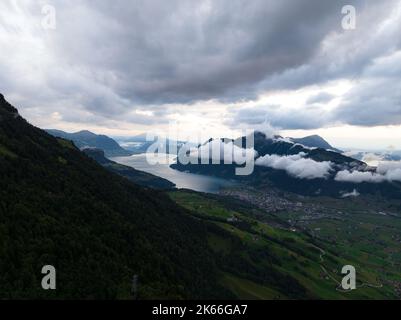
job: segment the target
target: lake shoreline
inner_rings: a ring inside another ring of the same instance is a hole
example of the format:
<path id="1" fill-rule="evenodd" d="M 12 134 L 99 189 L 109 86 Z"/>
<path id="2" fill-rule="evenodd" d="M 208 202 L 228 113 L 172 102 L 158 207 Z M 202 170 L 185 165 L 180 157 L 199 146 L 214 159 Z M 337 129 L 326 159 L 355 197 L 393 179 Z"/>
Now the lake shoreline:
<path id="1" fill-rule="evenodd" d="M 112 157 L 111 160 L 116 162 L 160 177 L 168 180 L 175 184 L 177 189 L 187 189 L 195 191 L 217 194 L 223 188 L 235 186 L 237 183 L 226 179 L 179 171 L 174 169 L 169 166 L 175 162 L 176 155 L 166 154 L 157 154 L 141 153 L 123 157 Z"/>

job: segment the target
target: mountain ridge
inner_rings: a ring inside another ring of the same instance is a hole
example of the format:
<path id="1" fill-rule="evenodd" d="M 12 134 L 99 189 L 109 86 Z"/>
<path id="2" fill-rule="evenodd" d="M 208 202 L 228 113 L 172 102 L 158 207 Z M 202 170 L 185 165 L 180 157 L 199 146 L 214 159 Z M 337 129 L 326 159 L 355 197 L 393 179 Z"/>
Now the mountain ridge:
<path id="1" fill-rule="evenodd" d="M 174 299 L 195 298 L 232 297 L 231 293 L 217 283 L 217 271 L 213 257 L 206 245 L 204 225 L 185 214 L 185 210 L 178 206 L 163 193 L 156 190 L 150 191 L 135 185 L 126 179 L 108 171 L 84 154 L 68 141 L 53 136 L 33 126 L 21 117 L 15 117 L 16 109 L 3 99 L 0 104 L 0 207 L 0 298 L 37 299 L 103 299 L 130 298 L 132 276 L 138 275 L 140 283 L 138 295 L 141 299 L 154 298 L 167 298 Z M 40 285 L 43 265 L 54 265 L 57 271 L 57 290 L 43 290 Z"/>
<path id="2" fill-rule="evenodd" d="M 295 143 L 298 143 L 308 147 L 315 147 L 330 150 L 340 153 L 344 152 L 343 151 L 330 145 L 325 139 L 320 136 L 316 134 L 312 135 L 311 135 L 300 138 L 288 138 Z"/>
<path id="3" fill-rule="evenodd" d="M 379 194 L 393 198 L 401 197 L 401 183 L 385 181 L 379 184 L 367 182 L 355 183 L 347 181 L 339 181 L 335 179 L 337 173 L 341 171 L 345 172 L 358 171 L 368 174 L 374 174 L 374 168 L 369 167 L 366 163 L 333 151 L 320 148 L 310 148 L 290 141 L 279 136 L 269 137 L 265 134 L 261 132 L 254 132 L 254 149 L 257 153 L 257 157 L 261 158 L 272 156 L 278 160 L 291 161 L 292 157 L 298 157 L 300 159 L 314 161 L 318 163 L 326 163 L 328 168 L 326 176 L 305 179 L 292 176 L 282 168 L 277 168 L 260 165 L 255 165 L 253 172 L 249 175 L 245 176 L 236 176 L 235 169 L 240 166 L 235 163 L 231 164 L 214 164 L 209 161 L 209 164 L 183 164 L 179 162 L 171 165 L 172 168 L 181 171 L 188 171 L 192 173 L 204 174 L 239 181 L 254 187 L 267 188 L 273 187 L 298 194 L 302 195 L 317 196 L 324 195 L 334 197 L 342 197 L 343 194 L 352 192 L 356 188 L 360 193 L 375 194 Z M 240 137 L 234 140 L 235 144 L 245 146 L 245 141 L 248 137 Z M 304 164 L 310 166 L 314 163 Z"/>
<path id="4" fill-rule="evenodd" d="M 350 293 L 338 292 L 327 271 L 322 275 L 321 270 L 332 270 L 341 266 L 345 257 L 340 257 L 344 252 L 326 240 L 320 240 L 301 230 L 290 230 L 287 221 L 250 203 L 229 197 L 177 190 L 167 193 L 155 190 L 150 191 L 135 185 L 126 179 L 108 171 L 82 152 L 70 141 L 55 137 L 29 124 L 25 119 L 15 116 L 15 109 L 0 101 L 0 212 L 0 299 L 133 299 L 131 283 L 134 276 L 140 281 L 135 296 L 140 299 L 293 299 L 387 297 L 397 297 L 389 289 L 356 290 Z M 57 290 L 42 290 L 40 284 L 42 279 L 41 268 L 45 265 L 53 265 L 57 271 Z M 372 266 L 358 274 L 370 283 Z M 363 258 L 356 260 L 349 254 L 346 261 L 367 264 Z"/>
<path id="5" fill-rule="evenodd" d="M 126 150 L 119 145 L 115 140 L 105 135 L 101 134 L 99 135 L 87 130 L 82 130 L 77 132 L 69 133 L 61 130 L 55 129 L 45 129 L 45 131 L 54 136 L 62 138 L 73 141 L 76 146 L 80 149 L 89 147 L 101 149 L 105 152 L 106 157 L 125 156 L 129 156 L 133 154 L 130 151 Z"/>

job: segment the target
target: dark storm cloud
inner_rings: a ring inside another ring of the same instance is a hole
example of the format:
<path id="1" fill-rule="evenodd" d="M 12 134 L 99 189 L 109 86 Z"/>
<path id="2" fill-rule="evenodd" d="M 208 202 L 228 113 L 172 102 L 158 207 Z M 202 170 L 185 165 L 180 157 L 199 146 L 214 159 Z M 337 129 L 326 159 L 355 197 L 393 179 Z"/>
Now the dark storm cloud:
<path id="1" fill-rule="evenodd" d="M 139 103 L 190 103 L 197 100 L 220 99 L 230 101 L 255 97 L 255 86 L 266 77 L 307 63 L 317 50 L 322 40 L 330 31 L 339 29 L 341 1 L 323 2 L 319 0 L 279 1 L 190 1 L 142 1 L 130 2 L 118 0 L 112 2 L 106 1 L 86 2 L 78 11 L 75 6 L 63 1 L 59 9 L 59 28 L 62 35 L 55 37 L 55 49 L 67 63 L 85 67 L 89 66 L 113 80 L 103 79 L 118 95 Z"/>
<path id="2" fill-rule="evenodd" d="M 319 93 L 308 98 L 309 99 L 305 102 L 308 104 L 313 104 L 320 103 L 318 104 L 326 103 L 332 100 L 335 96 L 326 92 L 321 92 Z"/>
<path id="3" fill-rule="evenodd" d="M 345 101 L 339 108 L 334 111 L 333 118 L 340 119 L 344 122 L 349 124 L 363 126 L 386 125 L 396 125 L 401 123 L 401 89 L 400 82 L 391 83 L 390 81 L 377 79 L 367 81 L 348 93 Z"/>
<path id="4" fill-rule="evenodd" d="M 330 114 L 312 107 L 288 110 L 276 105 L 266 105 L 268 106 L 263 106 L 247 108 L 242 108 L 237 111 L 233 111 L 231 115 L 226 122 L 227 125 L 234 127 L 242 124 L 248 127 L 257 127 L 260 125 L 267 124 L 277 129 L 314 129 L 319 128 L 327 124 L 330 120 Z"/>
<path id="5" fill-rule="evenodd" d="M 333 112 L 333 118 L 342 119 L 343 122 L 351 124 L 363 126 L 384 125 L 394 125 L 401 124 L 401 51 L 397 51 L 384 57 L 375 60 L 364 72 L 363 78 L 356 87 L 351 90 L 345 95 L 344 100 L 340 107 Z"/>
<path id="6" fill-rule="evenodd" d="M 93 115 L 93 121 L 100 121 L 98 117 L 119 120 L 124 118 L 141 123 L 154 123 L 148 116 L 128 116 L 136 107 L 152 109 L 155 122 L 169 115 L 170 110 L 166 104 L 187 104 L 214 99 L 224 102 L 239 102 L 256 98 L 259 94 L 276 89 L 290 90 L 337 80 L 367 78 L 352 89 L 357 96 L 347 96 L 340 108 L 329 115 L 320 109 L 309 108 L 308 104 L 324 104 L 332 98 L 326 92 L 310 98 L 306 106 L 300 106 L 298 110 L 240 111 L 228 120 L 234 126 L 239 123 L 254 123 L 267 118 L 271 123 L 283 128 L 310 128 L 329 123 L 340 122 L 368 125 L 401 122 L 396 115 L 399 110 L 399 97 L 396 93 L 401 74 L 394 71 L 393 63 L 401 61 L 398 56 L 390 64 L 379 60 L 401 49 L 399 6 L 398 0 L 370 1 L 272 0 L 162 1 L 90 0 L 75 2 L 64 0 L 53 1 L 57 14 L 57 28 L 53 31 L 43 31 L 40 27 L 42 1 L 22 0 L 16 4 L 9 1 L 0 3 L 0 46 L 5 49 L 0 53 L 1 81 L 6 93 L 33 110 L 39 108 L 60 112 L 63 119 L 78 118 L 69 114 L 74 110 Z M 345 31 L 341 29 L 341 9 L 344 4 L 356 5 L 357 12 L 357 30 Z M 13 26 L 18 19 L 11 20 L 7 17 L 21 17 L 22 25 Z M 384 97 L 378 100 L 377 90 L 383 90 Z M 378 106 L 384 111 L 379 115 Z M 354 111 L 361 112 L 359 118 Z"/>

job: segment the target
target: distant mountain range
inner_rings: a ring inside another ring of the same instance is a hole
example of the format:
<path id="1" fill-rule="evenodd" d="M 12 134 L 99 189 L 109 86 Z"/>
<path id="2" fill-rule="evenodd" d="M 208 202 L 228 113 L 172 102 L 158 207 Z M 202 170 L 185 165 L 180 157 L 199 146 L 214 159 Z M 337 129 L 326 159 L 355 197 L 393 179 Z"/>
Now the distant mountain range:
<path id="1" fill-rule="evenodd" d="M 0 295 L 1 299 L 132 299 L 131 286 L 133 277 L 137 275 L 140 284 L 137 294 L 142 299 L 229 298 L 234 296 L 218 282 L 219 272 L 216 267 L 214 254 L 209 248 L 204 224 L 190 217 L 185 210 L 174 203 L 165 193 L 155 190 L 147 190 L 132 183 L 127 179 L 108 171 L 75 147 L 70 141 L 55 137 L 31 125 L 19 115 L 17 110 L 0 95 Z M 57 270 L 57 290 L 43 290 L 40 285 L 42 276 L 40 271 L 44 265 L 53 265 Z"/>
<path id="2" fill-rule="evenodd" d="M 274 192 L 266 193 L 259 203 L 253 203 L 259 187 L 274 179 L 261 168 L 249 182 L 254 181 L 256 193 L 245 199 L 228 196 L 203 194 L 184 190 L 163 191 L 144 188 L 131 182 L 130 178 L 139 176 L 137 172 L 106 159 L 102 151 L 97 149 L 80 150 L 69 140 L 55 137 L 31 125 L 0 94 L 0 299 L 199 299 L 336 299 L 399 298 L 399 294 L 391 289 L 380 275 L 385 274 L 391 279 L 399 279 L 398 267 L 383 257 L 383 247 L 387 247 L 389 258 L 396 255 L 399 238 L 395 227 L 399 215 L 389 215 L 385 221 L 373 216 L 363 216 L 350 228 L 350 224 L 362 212 L 370 210 L 371 203 L 361 203 L 353 213 L 342 214 L 332 199 L 322 198 L 321 205 L 313 205 L 308 198 L 302 203 L 301 197 L 284 199 Z M 294 226 L 293 218 L 279 216 L 269 210 L 264 210 L 261 203 L 284 202 L 291 207 L 301 209 L 300 214 L 311 216 L 314 225 L 317 218 L 322 217 L 321 210 L 335 223 L 329 232 L 339 234 L 338 239 L 319 239 L 315 225 L 312 232 Z M 359 283 L 375 283 L 372 287 L 346 292 L 337 289 L 336 271 L 345 261 L 352 265 L 365 265 L 358 273 Z M 256 146 L 260 152 L 271 150 L 290 153 L 292 149 L 281 137 L 266 143 L 258 133 Z M 45 264 L 55 266 L 57 273 L 57 290 L 43 290 L 40 285 L 43 276 L 40 271 Z M 355 237 L 337 244 L 344 236 L 353 234 L 356 229 Z M 295 182 L 281 175 L 279 179 L 288 184 Z M 356 251 L 360 248 L 374 248 L 376 252 Z M 341 210 L 348 208 L 349 202 L 344 200 Z M 330 154 L 323 153 L 314 157 L 328 158 Z M 137 286 L 132 287 L 133 278 L 138 279 Z M 372 238 L 381 242 L 362 242 Z M 389 204 L 376 203 L 388 209 Z M 375 226 L 375 238 L 370 227 Z"/>
<path id="3" fill-rule="evenodd" d="M 148 138 L 147 137 L 146 133 L 131 137 L 117 137 L 115 138 L 121 146 L 130 151 L 134 153 L 142 153 L 146 152 L 150 145 L 151 145 L 156 141 L 157 137 L 150 141 L 146 139 Z M 312 147 L 319 148 L 330 150 L 337 152 L 342 153 L 342 151 L 332 146 L 325 140 L 321 137 L 317 135 L 312 135 L 301 138 L 287 138 L 295 143 L 301 144 L 304 146 L 314 148 Z M 178 149 L 188 142 L 166 139 L 167 145 L 171 144 L 172 145 L 176 144 Z M 221 140 L 228 141 L 233 141 L 232 139 L 224 138 Z M 198 145 L 196 143 L 192 143 L 191 146 L 192 148 Z M 214 139 L 211 139 L 206 142 L 207 143 Z M 169 151 L 167 147 L 167 154 Z"/>
<path id="4" fill-rule="evenodd" d="M 106 157 L 128 156 L 134 154 L 146 153 L 150 146 L 154 144 L 159 139 L 156 135 L 150 142 L 147 138 L 147 134 L 146 133 L 131 137 L 117 137 L 116 140 L 105 135 L 98 135 L 92 132 L 85 130 L 73 133 L 68 133 L 61 130 L 53 129 L 46 129 L 47 132 L 56 137 L 60 137 L 69 140 L 73 141 L 76 146 L 80 149 L 91 148 L 99 149 L 104 151 Z M 325 140 L 321 137 L 317 135 L 313 135 L 300 138 L 286 138 L 290 141 L 305 147 L 314 148 L 319 148 L 342 153 L 342 151 L 332 146 Z M 166 148 L 161 150 L 162 152 L 169 153 L 176 151 L 174 150 L 170 150 L 170 146 L 176 146 L 178 151 L 186 142 L 166 139 Z M 223 141 L 233 141 L 235 140 L 224 138 Z M 195 147 L 196 143 L 192 143 L 190 147 Z M 211 139 L 206 142 L 212 141 L 214 139 Z"/>
<path id="5" fill-rule="evenodd" d="M 154 135 L 153 139 L 149 140 L 147 139 L 147 135 L 148 134 L 144 133 L 139 135 L 131 137 L 116 137 L 116 139 L 121 146 L 125 149 L 135 154 L 143 153 L 147 152 L 150 146 L 154 145 L 155 142 L 163 142 L 163 146 L 161 146 L 159 152 L 164 153 L 176 153 L 175 150 L 179 150 L 186 142 L 182 141 L 178 141 L 165 138 L 165 142 L 160 136 Z M 175 149 L 170 150 L 170 147 L 172 147 Z M 192 145 L 195 146 L 195 144 Z"/>
<path id="6" fill-rule="evenodd" d="M 278 135 L 271 137 L 267 137 L 263 132 L 256 131 L 254 134 L 254 149 L 258 152 L 258 156 L 262 156 L 275 154 L 280 156 L 287 155 L 295 155 L 303 152 L 310 158 L 316 161 L 331 161 L 338 164 L 347 164 L 352 166 L 365 165 L 361 161 L 345 156 L 338 152 L 333 151 L 334 148 L 329 145 L 324 139 L 319 136 L 311 136 L 299 139 L 289 138 L 284 138 Z M 234 140 L 238 144 L 245 145 L 245 141 L 246 137 L 242 137 Z M 320 147 L 318 145 L 326 145 L 330 147 L 328 149 Z M 293 140 L 307 142 L 307 144 L 296 142 Z"/>
<path id="7" fill-rule="evenodd" d="M 187 207 L 186 197 L 197 200 L 197 193 L 173 193 L 176 203 L 165 192 L 143 188 L 105 169 L 99 162 L 110 170 L 114 163 L 106 159 L 100 150 L 84 150 L 88 157 L 70 141 L 55 137 L 31 125 L 20 116 L 17 110 L 0 97 L 0 227 L 0 299 L 133 299 L 132 284 L 133 276 L 139 280 L 134 295 L 141 299 L 231 299 L 241 297 L 260 297 L 258 291 L 262 289 L 263 297 L 296 298 L 312 298 L 320 296 L 299 280 L 306 271 L 311 275 L 316 274 L 315 269 L 309 272 L 309 266 L 319 259 L 319 251 L 313 249 L 316 242 L 306 235 L 290 242 L 285 240 L 288 235 L 295 236 L 289 231 L 278 230 L 271 233 L 270 226 L 259 232 L 259 222 L 246 216 L 249 209 L 239 201 L 221 199 L 199 198 L 202 202 L 195 211 Z M 43 290 L 40 285 L 43 275 L 39 272 L 45 264 L 55 266 L 57 273 L 57 290 Z M 296 254 L 301 260 L 291 261 L 303 268 L 298 271 L 289 273 L 282 267 L 288 264 L 288 257 Z M 246 235 L 247 242 L 232 233 L 234 227 Z M 206 215 L 198 211 L 202 208 L 209 209 L 218 216 Z M 244 282 L 251 285 L 250 294 L 240 289 Z M 242 215 L 225 208 L 226 204 L 242 211 Z M 322 288 L 325 284 L 320 278 L 312 282 Z M 116 172 L 120 174 L 126 169 L 117 165 Z M 133 170 L 123 174 L 129 178 Z M 326 254 L 335 260 L 334 255 Z"/>
<path id="8" fill-rule="evenodd" d="M 324 195 L 336 197 L 340 197 L 344 194 L 352 193 L 355 188 L 361 193 L 378 194 L 391 197 L 401 197 L 401 184 L 396 181 L 388 181 L 383 178 L 379 183 L 372 183 L 362 180 L 367 177 L 381 179 L 380 175 L 376 175 L 375 168 L 369 167 L 366 163 L 337 152 L 317 147 L 312 143 L 308 146 L 294 142 L 289 139 L 280 136 L 268 137 L 263 133 L 255 131 L 254 140 L 254 148 L 258 155 L 253 173 L 247 176 L 239 176 L 235 174 L 235 169 L 241 166 L 235 163 L 231 164 L 212 164 L 212 160 L 207 164 L 183 164 L 179 162 L 170 166 L 174 169 L 241 181 L 254 187 L 264 188 L 275 187 L 284 190 L 304 195 Z M 338 178 L 338 172 L 348 174 L 354 179 L 354 171 L 361 181 L 353 182 L 349 179 Z M 225 143 L 232 141 L 239 145 L 245 146 L 245 136 L 234 140 L 222 139 Z M 322 176 L 314 176 L 314 166 L 324 170 Z M 301 177 L 304 172 L 310 172 L 311 176 Z M 321 139 L 306 139 L 312 141 L 321 143 Z M 209 144 L 213 139 L 208 141 Z"/>
<path id="9" fill-rule="evenodd" d="M 62 138 L 67 140 L 71 140 L 79 149 L 90 148 L 96 148 L 100 149 L 104 151 L 106 157 L 129 156 L 133 153 L 121 147 L 116 141 L 109 137 L 105 135 L 98 135 L 89 131 L 85 130 L 73 133 L 68 133 L 60 130 L 50 129 L 45 130 L 53 136 Z"/>

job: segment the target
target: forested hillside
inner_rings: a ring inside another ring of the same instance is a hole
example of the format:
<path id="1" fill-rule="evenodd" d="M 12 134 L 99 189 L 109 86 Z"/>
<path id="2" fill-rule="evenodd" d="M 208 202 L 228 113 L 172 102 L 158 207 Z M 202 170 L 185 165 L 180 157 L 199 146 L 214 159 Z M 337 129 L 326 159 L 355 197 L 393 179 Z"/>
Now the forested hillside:
<path id="1" fill-rule="evenodd" d="M 375 253 L 374 259 L 365 260 L 362 256 L 346 253 L 336 243 L 318 239 L 300 230 L 290 230 L 286 221 L 245 202 L 230 198 L 185 191 L 166 192 L 145 189 L 107 170 L 68 141 L 56 138 L 33 126 L 20 117 L 17 111 L 0 96 L 0 299 L 21 298 L 95 299 L 132 299 L 132 278 L 138 276 L 137 299 L 196 299 L 200 298 L 293 299 L 395 298 L 399 296 L 393 280 L 399 277 L 392 264 Z M 365 289 L 349 293 L 338 290 L 339 275 L 335 270 L 348 263 L 358 266 L 358 284 Z M 57 290 L 43 290 L 41 286 L 43 265 L 53 265 L 57 272 Z M 383 280 L 379 272 L 383 270 L 387 276 Z"/>
<path id="2" fill-rule="evenodd" d="M 31 125 L 19 116 L 17 110 L 0 97 L 0 298 L 126 298 L 130 298 L 131 282 L 133 275 L 139 275 L 139 298 L 209 298 L 230 296 L 217 283 L 213 257 L 206 248 L 205 234 L 202 224 L 183 214 L 183 210 L 162 193 L 155 191 L 147 191 L 108 171 L 74 147 L 71 143 L 54 137 Z M 41 287 L 41 268 L 45 265 L 54 265 L 57 271 L 57 290 L 44 291 Z"/>

